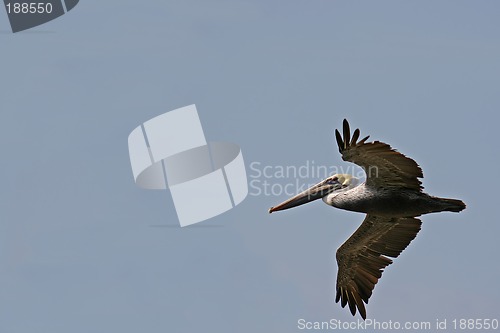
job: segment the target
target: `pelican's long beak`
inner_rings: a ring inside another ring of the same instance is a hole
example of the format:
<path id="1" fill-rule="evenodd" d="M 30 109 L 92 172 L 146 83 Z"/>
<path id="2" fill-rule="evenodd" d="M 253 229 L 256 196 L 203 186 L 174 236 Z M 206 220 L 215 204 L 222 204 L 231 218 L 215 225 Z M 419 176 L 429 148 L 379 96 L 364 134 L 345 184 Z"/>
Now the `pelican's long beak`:
<path id="1" fill-rule="evenodd" d="M 308 203 L 309 202 L 319 199 L 325 196 L 329 193 L 342 187 L 338 182 L 336 183 L 327 182 L 325 180 L 317 184 L 276 206 L 270 208 L 269 213 L 273 212 L 287 209 Z"/>

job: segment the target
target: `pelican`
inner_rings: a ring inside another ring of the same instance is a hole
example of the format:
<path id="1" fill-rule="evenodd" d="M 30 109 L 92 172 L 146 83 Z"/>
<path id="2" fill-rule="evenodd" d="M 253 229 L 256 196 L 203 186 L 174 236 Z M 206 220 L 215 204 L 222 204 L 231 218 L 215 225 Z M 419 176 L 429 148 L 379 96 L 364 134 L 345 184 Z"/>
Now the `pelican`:
<path id="1" fill-rule="evenodd" d="M 423 178 L 422 170 L 414 160 L 397 151 L 387 144 L 378 141 L 367 142 L 369 136 L 358 141 L 361 132 L 357 129 L 351 134 L 348 120 L 343 120 L 343 137 L 336 129 L 335 136 L 342 159 L 356 164 L 362 167 L 366 174 L 366 181 L 360 184 L 358 179 L 348 174 L 335 174 L 280 204 L 269 209 L 269 213 L 295 207 L 321 198 L 327 205 L 350 211 L 366 213 L 365 219 L 359 227 L 336 252 L 338 271 L 336 285 L 336 303 L 340 301 L 343 308 L 348 304 L 351 314 L 355 315 L 357 310 L 363 319 L 366 319 L 366 306 L 374 288 L 386 267 L 392 263 L 390 258 L 396 258 L 409 244 L 421 229 L 421 221 L 418 217 L 424 214 L 446 211 L 460 212 L 467 206 L 460 200 L 435 197 L 424 193 L 422 184 L 419 178 Z"/>

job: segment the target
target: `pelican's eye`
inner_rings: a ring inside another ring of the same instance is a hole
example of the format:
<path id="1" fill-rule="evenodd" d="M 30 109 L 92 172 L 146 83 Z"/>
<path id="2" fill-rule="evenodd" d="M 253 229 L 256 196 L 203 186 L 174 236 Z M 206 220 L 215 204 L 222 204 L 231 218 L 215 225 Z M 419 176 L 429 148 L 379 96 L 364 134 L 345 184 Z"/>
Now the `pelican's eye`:
<path id="1" fill-rule="evenodd" d="M 338 177 L 335 177 L 331 178 L 327 180 L 326 181 L 327 184 L 333 184 L 338 183 Z"/>

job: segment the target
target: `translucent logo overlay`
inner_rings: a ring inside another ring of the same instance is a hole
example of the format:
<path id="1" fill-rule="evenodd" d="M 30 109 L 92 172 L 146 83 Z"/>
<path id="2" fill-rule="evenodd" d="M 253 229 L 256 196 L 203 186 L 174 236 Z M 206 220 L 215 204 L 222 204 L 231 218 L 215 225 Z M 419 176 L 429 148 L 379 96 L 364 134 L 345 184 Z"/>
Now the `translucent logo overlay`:
<path id="1" fill-rule="evenodd" d="M 203 130 L 195 104 L 165 113 L 147 121 L 133 130 L 128 138 L 129 155 L 134 179 L 137 185 L 146 189 L 170 189 L 180 225 L 185 226 L 200 222 L 220 214 L 234 207 L 244 200 L 248 193 L 247 177 L 242 153 L 238 145 L 226 142 L 207 142 Z"/>
<path id="2" fill-rule="evenodd" d="M 29 2 L 18 0 L 4 0 L 4 4 L 11 27 L 13 33 L 32 28 L 48 22 L 63 15 L 73 9 L 78 4 L 79 0 L 50 0 L 33 2 Z"/>

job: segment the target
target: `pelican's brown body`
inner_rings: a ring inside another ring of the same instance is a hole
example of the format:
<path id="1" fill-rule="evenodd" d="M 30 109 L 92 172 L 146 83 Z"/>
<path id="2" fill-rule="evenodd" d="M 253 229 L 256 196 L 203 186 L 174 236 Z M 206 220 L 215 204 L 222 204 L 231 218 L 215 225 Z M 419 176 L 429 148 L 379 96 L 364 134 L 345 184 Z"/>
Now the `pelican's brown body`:
<path id="1" fill-rule="evenodd" d="M 333 192 L 324 198 L 325 202 L 334 207 L 350 211 L 365 213 L 377 216 L 400 217 L 416 217 L 425 214 L 445 211 L 458 212 L 465 208 L 465 204 L 459 200 L 435 197 L 422 192 L 417 192 L 412 190 L 397 188 L 373 188 L 363 183 L 353 188 Z"/>

